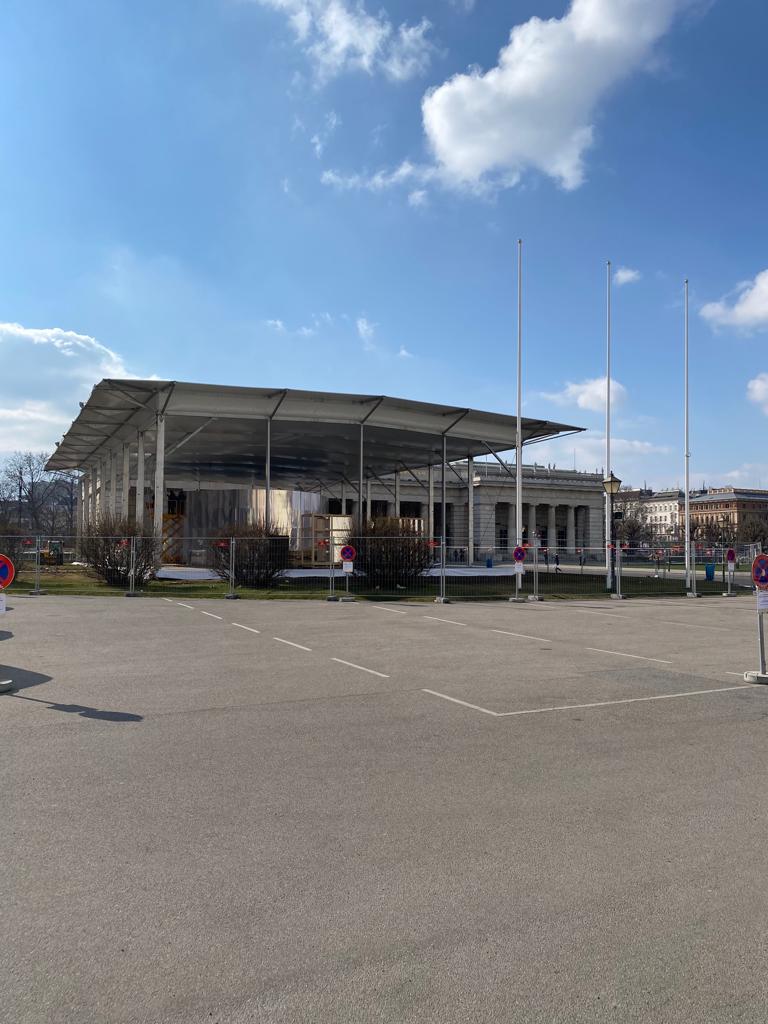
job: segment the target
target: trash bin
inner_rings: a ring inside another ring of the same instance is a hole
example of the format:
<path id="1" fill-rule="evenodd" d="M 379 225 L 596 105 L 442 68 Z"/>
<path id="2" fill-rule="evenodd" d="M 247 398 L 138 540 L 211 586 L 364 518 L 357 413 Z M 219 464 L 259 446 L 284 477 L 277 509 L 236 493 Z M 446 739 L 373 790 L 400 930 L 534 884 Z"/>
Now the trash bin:
<path id="1" fill-rule="evenodd" d="M 492 557 L 487 557 L 486 560 L 486 568 L 492 568 L 493 566 L 493 561 Z"/>
<path id="2" fill-rule="evenodd" d="M 705 566 L 705 575 L 706 581 L 712 582 L 715 578 L 715 571 L 716 567 L 714 563 L 707 563 Z"/>

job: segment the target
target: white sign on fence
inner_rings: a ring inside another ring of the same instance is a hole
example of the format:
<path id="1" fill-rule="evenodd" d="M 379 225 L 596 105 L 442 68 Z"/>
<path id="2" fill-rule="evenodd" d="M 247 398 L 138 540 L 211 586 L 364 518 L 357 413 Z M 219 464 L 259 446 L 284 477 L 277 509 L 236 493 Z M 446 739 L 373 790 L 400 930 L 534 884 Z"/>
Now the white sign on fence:
<path id="1" fill-rule="evenodd" d="M 5 614 L 6 612 L 6 596 L 4 592 L 0 592 L 0 615 Z"/>
<path id="2" fill-rule="evenodd" d="M 514 567 L 515 569 L 515 574 L 521 576 L 525 575 L 525 568 L 523 562 L 516 562 Z"/>
<path id="3" fill-rule="evenodd" d="M 768 590 L 757 590 L 757 608 L 758 612 L 768 612 Z"/>
<path id="4" fill-rule="evenodd" d="M 343 573 L 353 573 L 354 569 L 354 563 L 351 561 L 343 561 Z"/>

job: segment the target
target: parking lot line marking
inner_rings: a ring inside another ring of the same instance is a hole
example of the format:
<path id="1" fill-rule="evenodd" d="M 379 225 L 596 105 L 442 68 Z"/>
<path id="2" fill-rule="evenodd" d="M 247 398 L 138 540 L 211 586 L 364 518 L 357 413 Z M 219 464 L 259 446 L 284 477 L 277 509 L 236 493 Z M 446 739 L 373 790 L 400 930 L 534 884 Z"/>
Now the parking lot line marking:
<path id="1" fill-rule="evenodd" d="M 331 660 L 377 676 L 386 679 L 390 678 L 390 676 L 372 669 L 334 657 Z"/>
<path id="2" fill-rule="evenodd" d="M 499 713 L 467 702 L 424 687 L 421 691 L 443 699 L 494 717 L 499 717 Z"/>
<path id="3" fill-rule="evenodd" d="M 607 617 L 612 617 L 618 619 L 627 619 L 628 617 L 622 614 L 608 613 L 603 612 L 584 609 L 574 609 L 577 613 L 599 615 Z"/>
<path id="4" fill-rule="evenodd" d="M 248 626 L 233 622 L 232 625 L 237 627 L 254 633 L 259 634 L 260 632 L 259 630 Z"/>
<path id="5" fill-rule="evenodd" d="M 515 633 L 498 629 L 490 629 L 493 632 L 514 637 L 529 639 L 546 643 L 551 643 L 552 641 L 542 638 L 529 635 Z"/>
<path id="6" fill-rule="evenodd" d="M 311 653 L 311 649 L 305 646 L 277 637 L 273 637 L 272 639 L 278 642 L 300 649 Z"/>
<path id="7" fill-rule="evenodd" d="M 661 659 L 653 658 L 620 652 L 611 651 L 609 650 L 586 647 L 585 650 L 636 659 L 649 661 L 666 664 L 673 664 L 673 662 Z"/>
<path id="8" fill-rule="evenodd" d="M 194 610 L 193 606 L 180 602 L 176 602 L 177 605 L 185 608 L 190 610 Z"/>
<path id="9" fill-rule="evenodd" d="M 162 599 L 169 603 L 175 603 L 172 599 L 165 597 L 162 598 Z"/>
<path id="10" fill-rule="evenodd" d="M 747 688 L 756 688 L 757 684 L 742 684 L 742 685 L 676 693 L 633 698 L 628 698 L 574 705 L 557 706 L 510 712 L 495 713 L 497 717 L 510 717 L 578 709 L 585 709 L 615 705 L 642 702 L 646 702 L 725 692 Z"/>
<path id="11" fill-rule="evenodd" d="M 386 607 L 387 606 L 380 606 L 376 605 L 372 607 L 382 610 L 397 614 L 405 615 L 408 612 L 400 610 Z"/>
<path id="12" fill-rule="evenodd" d="M 201 609 L 201 613 L 209 617 L 212 617 L 218 620 L 222 620 L 223 618 L 224 617 L 206 611 Z"/>
<path id="13" fill-rule="evenodd" d="M 463 626 L 466 626 L 466 623 L 459 622 L 455 620 L 449 620 L 442 618 L 429 615 L 424 615 L 423 617 L 430 620 L 435 621 L 452 624 Z"/>

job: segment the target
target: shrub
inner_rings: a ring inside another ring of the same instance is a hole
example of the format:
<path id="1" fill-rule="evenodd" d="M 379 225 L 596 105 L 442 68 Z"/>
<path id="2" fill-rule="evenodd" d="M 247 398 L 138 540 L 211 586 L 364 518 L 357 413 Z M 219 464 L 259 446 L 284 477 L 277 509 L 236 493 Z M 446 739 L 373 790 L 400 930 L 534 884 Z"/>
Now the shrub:
<path id="1" fill-rule="evenodd" d="M 253 588 L 265 588 L 274 586 L 282 571 L 288 567 L 290 559 L 289 538 L 269 529 L 262 522 L 253 524 L 239 524 L 223 529 L 218 537 L 209 542 L 213 557 L 214 568 L 224 579 L 229 579 L 231 562 L 231 544 L 234 540 L 234 585 Z"/>
<path id="2" fill-rule="evenodd" d="M 365 523 L 360 533 L 348 540 L 356 549 L 355 569 L 365 573 L 367 582 L 379 588 L 392 588 L 398 585 L 405 586 L 407 582 L 419 577 L 434 561 L 434 554 L 429 542 L 414 525 L 394 517 L 381 517 Z"/>
<path id="3" fill-rule="evenodd" d="M 135 520 L 104 513 L 93 522 L 85 523 L 81 545 L 82 558 L 87 563 L 89 570 L 110 585 L 128 588 L 130 583 L 131 551 L 131 537 L 135 538 L 135 582 L 138 586 L 152 578 L 156 563 L 157 545 L 153 537 L 137 536 L 141 531 Z"/>

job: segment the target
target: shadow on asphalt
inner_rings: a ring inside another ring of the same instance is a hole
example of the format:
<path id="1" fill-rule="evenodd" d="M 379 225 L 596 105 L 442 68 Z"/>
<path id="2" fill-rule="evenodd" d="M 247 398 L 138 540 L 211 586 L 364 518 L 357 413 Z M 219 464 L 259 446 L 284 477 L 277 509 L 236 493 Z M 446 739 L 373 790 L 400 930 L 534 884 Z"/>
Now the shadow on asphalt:
<path id="1" fill-rule="evenodd" d="M 77 704 L 63 704 L 23 695 L 17 691 L 37 686 L 51 681 L 52 677 L 13 666 L 0 665 L 0 680 L 9 679 L 13 681 L 13 689 L 3 696 L 44 704 L 48 709 L 68 714 L 74 714 L 80 717 L 88 719 L 121 723 L 131 723 L 143 721 L 143 716 L 126 712 L 103 710 Z"/>
<path id="2" fill-rule="evenodd" d="M 14 634 L 7 630 L 0 630 L 0 641 L 7 640 L 11 639 Z"/>

